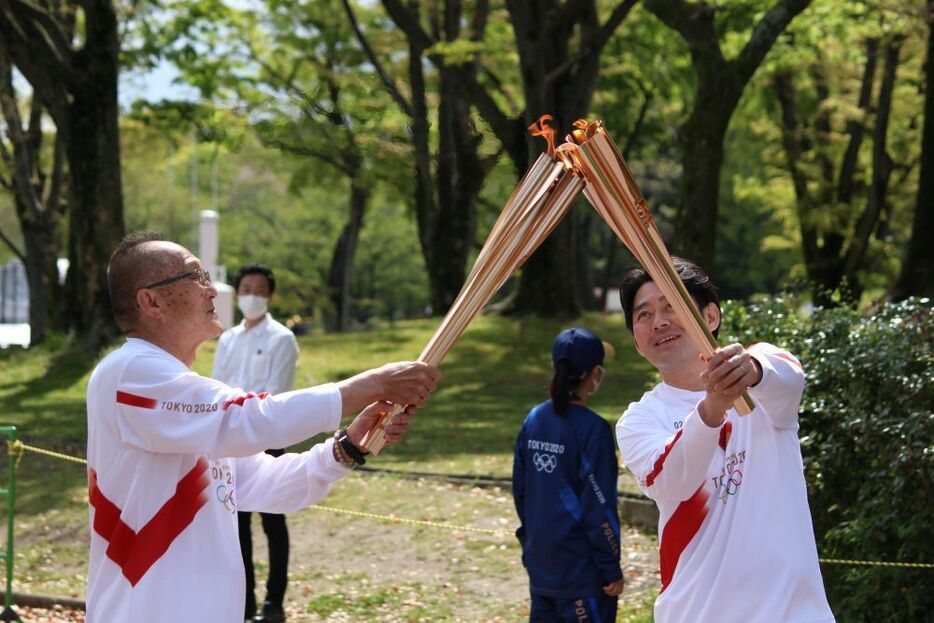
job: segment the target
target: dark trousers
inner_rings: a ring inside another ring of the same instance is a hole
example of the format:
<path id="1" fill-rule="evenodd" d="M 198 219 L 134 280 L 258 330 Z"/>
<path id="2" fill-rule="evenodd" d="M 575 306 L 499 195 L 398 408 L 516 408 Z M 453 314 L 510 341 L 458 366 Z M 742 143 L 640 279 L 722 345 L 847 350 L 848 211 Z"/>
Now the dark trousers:
<path id="1" fill-rule="evenodd" d="M 601 592 L 597 595 L 574 598 L 558 598 L 532 593 L 531 598 L 530 623 L 615 623 L 618 605 L 618 598 L 608 596 Z"/>
<path id="2" fill-rule="evenodd" d="M 278 606 L 282 607 L 287 584 L 287 572 L 289 552 L 289 536 L 286 524 L 285 515 L 277 514 L 260 513 L 263 530 L 267 536 L 269 553 L 269 572 L 266 584 L 266 601 Z M 246 590 L 245 619 L 249 619 L 256 613 L 257 607 L 255 596 L 255 579 L 252 555 L 251 512 L 238 512 L 240 542 L 246 577 Z"/>

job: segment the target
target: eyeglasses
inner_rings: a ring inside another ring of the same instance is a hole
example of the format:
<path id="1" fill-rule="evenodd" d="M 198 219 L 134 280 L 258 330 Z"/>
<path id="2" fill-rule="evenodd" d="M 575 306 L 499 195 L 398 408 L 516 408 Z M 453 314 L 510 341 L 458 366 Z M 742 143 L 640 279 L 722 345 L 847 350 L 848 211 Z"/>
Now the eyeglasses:
<path id="1" fill-rule="evenodd" d="M 186 271 L 170 277 L 139 288 L 140 289 L 150 289 L 163 287 L 184 279 L 189 278 L 196 280 L 202 286 L 207 287 L 212 284 L 210 273 L 203 269 L 199 268 L 194 270 Z"/>

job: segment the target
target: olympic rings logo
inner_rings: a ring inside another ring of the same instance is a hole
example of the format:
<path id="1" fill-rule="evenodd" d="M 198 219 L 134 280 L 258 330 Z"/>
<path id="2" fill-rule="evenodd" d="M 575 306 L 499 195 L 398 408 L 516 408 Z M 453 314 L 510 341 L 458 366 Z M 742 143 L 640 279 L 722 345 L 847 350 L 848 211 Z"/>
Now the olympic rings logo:
<path id="1" fill-rule="evenodd" d="M 226 492 L 226 486 L 222 484 L 216 487 L 216 497 L 224 506 L 227 511 L 231 513 L 236 513 L 236 505 L 235 505 L 232 492 Z"/>
<path id="2" fill-rule="evenodd" d="M 729 478 L 721 481 L 719 497 L 725 505 L 729 496 L 736 495 L 739 487 L 742 483 L 743 475 L 741 469 L 734 469 L 731 473 Z"/>
<path id="3" fill-rule="evenodd" d="M 557 460 L 556 456 L 548 453 L 539 453 L 537 452 L 533 454 L 533 461 L 538 472 L 544 471 L 551 474 L 557 466 Z"/>

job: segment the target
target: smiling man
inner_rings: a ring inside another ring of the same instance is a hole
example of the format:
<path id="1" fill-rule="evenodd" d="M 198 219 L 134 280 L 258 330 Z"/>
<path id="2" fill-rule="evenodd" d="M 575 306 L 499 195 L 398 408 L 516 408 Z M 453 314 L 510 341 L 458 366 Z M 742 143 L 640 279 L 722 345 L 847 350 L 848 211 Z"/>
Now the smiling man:
<path id="1" fill-rule="evenodd" d="M 128 340 L 97 365 L 88 384 L 88 458 L 91 535 L 87 597 L 87 622 L 121 622 L 231 623 L 243 620 L 245 579 L 238 538 L 236 511 L 288 512 L 312 504 L 326 496 L 333 483 L 364 462 L 359 440 L 389 403 L 419 406 L 426 401 L 439 376 L 436 369 L 415 361 L 390 364 L 339 382 L 274 395 L 249 393 L 191 371 L 198 345 L 222 332 L 213 301 L 217 293 L 198 259 L 185 248 L 154 235 L 130 235 L 114 251 L 108 267 L 108 280 L 115 317 Z M 339 426 L 340 418 L 364 409 L 347 427 L 305 452 L 275 458 L 262 452 L 267 448 L 283 448 Z M 387 429 L 387 440 L 398 441 L 407 429 L 413 415 L 410 408 Z"/>
<path id="2" fill-rule="evenodd" d="M 798 436 L 798 412 L 805 379 L 800 362 L 788 352 L 763 342 L 747 348 L 734 343 L 720 349 L 706 362 L 660 290 L 643 269 L 637 267 L 624 277 L 620 292 L 627 326 L 633 333 L 636 348 L 659 372 L 662 382 L 626 410 L 617 426 L 617 438 L 623 461 L 635 475 L 643 492 L 655 501 L 659 509 L 659 535 L 662 590 L 655 603 L 655 622 L 825 623 L 835 621 L 825 598 L 809 511 Z M 721 315 L 716 287 L 697 265 L 679 258 L 672 258 L 679 275 L 714 336 L 719 328 Z M 740 417 L 731 406 L 747 390 L 757 406 L 748 416 Z"/>

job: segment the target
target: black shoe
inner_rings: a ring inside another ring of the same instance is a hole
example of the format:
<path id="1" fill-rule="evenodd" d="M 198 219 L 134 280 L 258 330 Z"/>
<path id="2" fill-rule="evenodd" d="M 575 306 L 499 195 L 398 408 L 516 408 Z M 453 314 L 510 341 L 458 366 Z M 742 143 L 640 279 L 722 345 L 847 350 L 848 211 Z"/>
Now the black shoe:
<path id="1" fill-rule="evenodd" d="M 252 618 L 253 623 L 282 623 L 286 620 L 283 607 L 269 602 L 265 602 L 262 609 L 262 613 L 255 616 Z"/>

